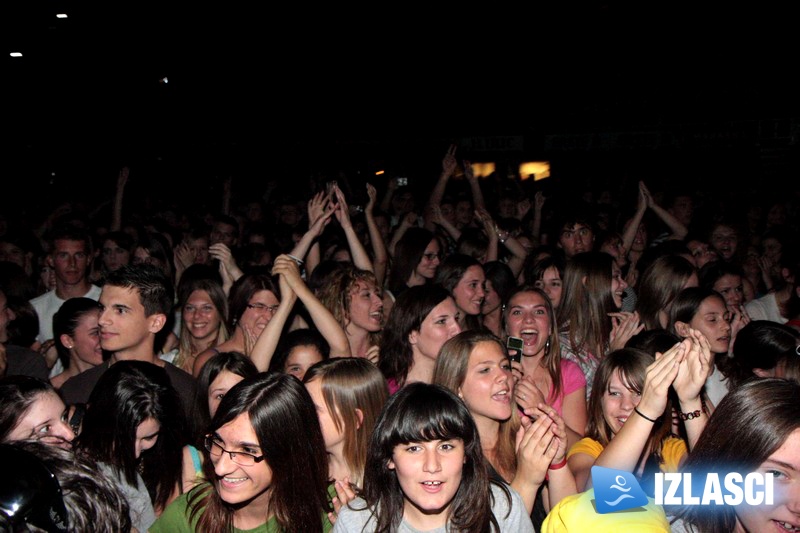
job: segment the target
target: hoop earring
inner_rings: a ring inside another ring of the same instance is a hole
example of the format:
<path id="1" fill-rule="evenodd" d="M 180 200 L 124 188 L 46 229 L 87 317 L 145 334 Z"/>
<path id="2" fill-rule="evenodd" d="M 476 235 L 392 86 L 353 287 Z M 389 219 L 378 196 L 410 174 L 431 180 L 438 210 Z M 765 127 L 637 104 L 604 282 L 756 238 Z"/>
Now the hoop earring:
<path id="1" fill-rule="evenodd" d="M 546 342 L 544 350 L 545 352 L 545 356 L 547 356 L 549 354 L 551 346 L 551 342 L 549 336 Z"/>

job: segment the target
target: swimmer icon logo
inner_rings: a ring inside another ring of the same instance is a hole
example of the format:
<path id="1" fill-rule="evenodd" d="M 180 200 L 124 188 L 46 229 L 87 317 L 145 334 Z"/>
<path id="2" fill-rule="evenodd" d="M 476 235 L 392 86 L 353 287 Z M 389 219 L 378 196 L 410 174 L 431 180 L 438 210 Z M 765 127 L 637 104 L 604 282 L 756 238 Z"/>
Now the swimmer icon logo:
<path id="1" fill-rule="evenodd" d="M 632 473 L 615 469 L 593 466 L 590 471 L 594 488 L 596 509 L 599 514 L 605 514 L 644 506 L 648 504 L 648 498 Z"/>

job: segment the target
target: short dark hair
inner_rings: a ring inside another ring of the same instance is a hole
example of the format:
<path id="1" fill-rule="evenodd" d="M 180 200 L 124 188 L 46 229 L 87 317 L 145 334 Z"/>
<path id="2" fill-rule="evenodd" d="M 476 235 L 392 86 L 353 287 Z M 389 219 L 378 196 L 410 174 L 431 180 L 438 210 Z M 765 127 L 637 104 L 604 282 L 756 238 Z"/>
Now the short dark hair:
<path id="1" fill-rule="evenodd" d="M 171 315 L 174 299 L 174 290 L 172 282 L 163 271 L 154 265 L 147 264 L 125 265 L 110 273 L 106 279 L 105 285 L 138 290 L 140 301 L 144 308 L 146 316 L 157 314 Z"/>

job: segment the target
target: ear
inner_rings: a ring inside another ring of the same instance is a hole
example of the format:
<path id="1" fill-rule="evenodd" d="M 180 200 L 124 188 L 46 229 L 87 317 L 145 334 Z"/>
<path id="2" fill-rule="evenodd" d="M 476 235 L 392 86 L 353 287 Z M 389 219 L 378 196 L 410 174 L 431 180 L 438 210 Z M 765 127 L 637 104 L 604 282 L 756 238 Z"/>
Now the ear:
<path id="1" fill-rule="evenodd" d="M 67 334 L 64 334 L 60 335 L 59 340 L 62 345 L 68 349 L 70 349 L 73 347 L 74 343 L 73 339 L 68 335 Z"/>
<path id="2" fill-rule="evenodd" d="M 582 285 L 584 285 L 585 286 L 587 282 L 588 276 L 583 276 L 582 279 Z"/>
<path id="3" fill-rule="evenodd" d="M 774 377 L 774 371 L 759 368 L 755 368 L 751 371 L 757 376 L 763 378 Z"/>
<path id="4" fill-rule="evenodd" d="M 415 330 L 411 330 L 413 331 L 408 335 L 408 341 L 412 346 L 417 344 L 419 335 L 419 331 Z"/>
<path id="5" fill-rule="evenodd" d="M 391 470 L 395 470 L 396 467 L 394 462 L 390 459 L 387 464 L 387 467 Z"/>
<path id="6" fill-rule="evenodd" d="M 46 263 L 48 267 L 53 268 L 54 268 L 54 261 L 52 256 L 50 255 L 48 255 L 45 260 Z"/>
<path id="7" fill-rule="evenodd" d="M 675 321 L 675 329 L 678 334 L 682 337 L 686 337 L 689 335 L 688 328 L 689 330 L 689 325 L 684 322 L 679 321 Z"/>
<path id="8" fill-rule="evenodd" d="M 355 412 L 358 421 L 356 429 L 360 429 L 362 427 L 363 423 L 364 416 L 362 410 L 356 407 Z"/>
<path id="9" fill-rule="evenodd" d="M 463 400 L 464 399 L 463 396 L 461 387 L 459 387 L 457 391 L 457 394 L 459 398 Z"/>
<path id="10" fill-rule="evenodd" d="M 157 313 L 148 317 L 149 323 L 149 331 L 154 334 L 158 333 L 163 328 L 166 323 L 167 319 L 166 315 L 162 313 Z"/>

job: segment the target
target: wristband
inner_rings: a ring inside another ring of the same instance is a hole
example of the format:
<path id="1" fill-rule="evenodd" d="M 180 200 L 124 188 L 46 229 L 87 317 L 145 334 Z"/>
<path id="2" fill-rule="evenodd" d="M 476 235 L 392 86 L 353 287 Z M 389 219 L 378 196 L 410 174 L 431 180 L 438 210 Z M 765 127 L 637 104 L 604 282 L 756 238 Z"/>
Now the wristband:
<path id="1" fill-rule="evenodd" d="M 554 465 L 552 465 L 552 464 L 548 466 L 548 470 L 557 470 L 563 468 L 567 463 L 567 459 L 566 454 L 564 458 L 561 462 L 560 462 Z"/>
<path id="2" fill-rule="evenodd" d="M 680 418 L 684 421 L 699 418 L 702 414 L 701 410 L 694 410 L 696 411 L 686 413 L 680 412 L 679 413 Z"/>
<path id="3" fill-rule="evenodd" d="M 638 408 L 634 407 L 634 412 L 639 415 L 639 416 L 652 423 L 656 423 L 656 420 L 651 418 L 650 418 L 639 411 Z"/>

